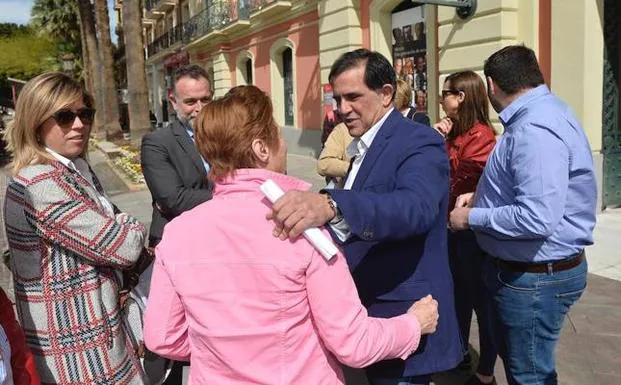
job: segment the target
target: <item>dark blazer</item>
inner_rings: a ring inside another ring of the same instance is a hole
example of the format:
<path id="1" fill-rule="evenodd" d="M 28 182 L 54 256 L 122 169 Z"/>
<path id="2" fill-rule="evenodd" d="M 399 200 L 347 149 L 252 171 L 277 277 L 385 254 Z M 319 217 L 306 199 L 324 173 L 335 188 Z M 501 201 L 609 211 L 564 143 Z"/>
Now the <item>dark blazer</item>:
<path id="1" fill-rule="evenodd" d="M 412 106 L 410 106 L 410 110 L 408 111 L 407 118 L 419 123 L 423 124 L 427 126 L 431 126 L 430 120 L 428 115 L 424 112 L 420 112 L 416 110 L 416 107 Z"/>
<path id="2" fill-rule="evenodd" d="M 181 123 L 174 121 L 171 126 L 145 135 L 142 140 L 141 155 L 142 170 L 148 187 L 152 196 L 153 212 L 149 238 L 149 245 L 154 247 L 161 239 L 164 227 L 168 222 L 185 211 L 189 210 L 210 199 L 212 195 L 213 184 L 207 178 L 205 167 L 194 143 Z"/>
<path id="3" fill-rule="evenodd" d="M 435 130 L 405 118 L 394 109 L 378 132 L 363 161 L 351 190 L 329 190 L 353 233 L 343 247 L 362 301 L 372 317 L 391 317 L 405 313 L 414 301 L 430 293 L 438 301 L 440 316 L 436 333 L 422 339 L 419 349 L 406 360 L 387 360 L 371 366 L 366 373 L 372 376 L 391 378 L 429 374 L 454 368 L 463 358 L 454 305 L 452 277 L 449 268 L 447 250 L 447 209 L 449 194 L 449 166 L 444 140 Z"/>

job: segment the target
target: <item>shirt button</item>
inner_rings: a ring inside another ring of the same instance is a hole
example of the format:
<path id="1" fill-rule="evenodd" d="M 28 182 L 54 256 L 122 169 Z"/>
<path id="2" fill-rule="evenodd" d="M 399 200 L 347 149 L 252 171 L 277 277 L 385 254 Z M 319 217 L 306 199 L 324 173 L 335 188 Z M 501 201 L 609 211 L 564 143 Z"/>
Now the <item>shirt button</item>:
<path id="1" fill-rule="evenodd" d="M 372 239 L 373 235 L 373 233 L 374 232 L 366 230 L 368 231 L 364 231 L 362 235 L 363 235 L 363 238 L 370 239 Z"/>

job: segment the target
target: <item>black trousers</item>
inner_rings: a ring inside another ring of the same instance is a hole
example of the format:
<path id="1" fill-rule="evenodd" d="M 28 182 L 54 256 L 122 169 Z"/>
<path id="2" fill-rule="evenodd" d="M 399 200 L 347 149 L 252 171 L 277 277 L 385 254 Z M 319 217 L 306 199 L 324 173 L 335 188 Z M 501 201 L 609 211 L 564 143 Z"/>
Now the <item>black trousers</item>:
<path id="1" fill-rule="evenodd" d="M 482 274 L 483 263 L 486 257 L 484 253 L 479 246 L 474 233 L 470 230 L 455 232 L 449 231 L 448 235 L 449 245 L 449 260 L 454 282 L 454 289 L 455 305 L 462 341 L 462 347 L 465 354 L 468 350 L 470 332 L 473 310 L 476 312 L 479 329 L 480 358 L 477 373 L 484 375 L 493 375 L 497 354 L 497 350 L 493 343 L 491 319 L 490 315 L 491 297 L 484 284 Z"/>

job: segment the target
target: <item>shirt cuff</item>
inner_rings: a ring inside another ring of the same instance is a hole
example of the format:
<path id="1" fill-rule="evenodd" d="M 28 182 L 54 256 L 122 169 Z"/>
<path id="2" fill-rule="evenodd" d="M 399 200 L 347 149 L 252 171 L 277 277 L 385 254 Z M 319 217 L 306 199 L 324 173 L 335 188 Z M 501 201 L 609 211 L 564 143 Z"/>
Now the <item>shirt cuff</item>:
<path id="1" fill-rule="evenodd" d="M 422 335 L 421 325 L 419 323 L 418 319 L 410 313 L 406 313 L 395 318 L 408 324 L 408 328 L 412 331 L 412 335 L 410 337 L 409 345 L 406 351 L 398 358 L 405 360 L 414 353 L 415 353 L 419 346 Z"/>
<path id="2" fill-rule="evenodd" d="M 329 223 L 329 225 L 335 234 L 341 242 L 344 242 L 350 237 L 351 233 L 350 228 L 348 224 L 344 218 L 341 219 L 341 220 L 336 223 L 332 224 L 333 223 Z"/>
<path id="3" fill-rule="evenodd" d="M 485 228 L 489 222 L 489 216 L 492 211 L 488 208 L 472 208 L 469 213 L 468 219 L 468 223 L 469 227 L 474 229 L 481 228 Z"/>

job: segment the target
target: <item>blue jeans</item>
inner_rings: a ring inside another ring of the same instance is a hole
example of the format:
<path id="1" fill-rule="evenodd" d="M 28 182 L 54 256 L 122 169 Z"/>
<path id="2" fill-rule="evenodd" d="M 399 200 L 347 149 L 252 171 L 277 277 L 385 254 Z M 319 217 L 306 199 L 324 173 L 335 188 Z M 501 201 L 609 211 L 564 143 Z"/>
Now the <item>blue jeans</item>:
<path id="1" fill-rule="evenodd" d="M 465 354 L 468 350 L 471 324 L 473 309 L 476 313 L 479 330 L 479 342 L 480 356 L 476 372 L 486 376 L 493 376 L 497 353 L 493 341 L 489 307 L 491 300 L 490 296 L 484 284 L 482 276 L 483 263 L 486 257 L 484 253 L 479 246 L 473 231 L 468 230 L 456 232 L 449 231 L 448 235 L 449 245 L 449 260 L 454 282 L 455 307 L 462 340 L 462 348 Z"/>
<path id="2" fill-rule="evenodd" d="M 493 299 L 491 307 L 493 336 L 494 342 L 503 361 L 509 385 L 554 385 L 558 384 L 555 366 L 555 349 L 566 315 L 571 307 L 580 297 L 586 287 L 587 269 L 586 259 L 577 266 L 564 271 L 548 273 L 522 273 L 500 270 L 492 258 L 488 258 L 484 267 L 484 279 Z"/>

